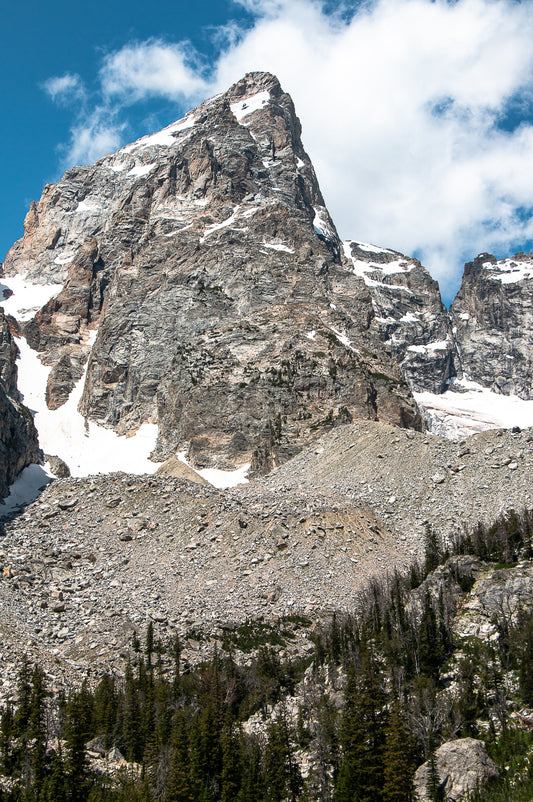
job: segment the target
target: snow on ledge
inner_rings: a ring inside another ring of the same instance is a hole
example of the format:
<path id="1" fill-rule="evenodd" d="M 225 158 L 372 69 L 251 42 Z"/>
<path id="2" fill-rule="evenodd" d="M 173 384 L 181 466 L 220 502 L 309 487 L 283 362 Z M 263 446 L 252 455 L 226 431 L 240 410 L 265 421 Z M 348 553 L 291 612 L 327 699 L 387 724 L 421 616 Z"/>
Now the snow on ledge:
<path id="1" fill-rule="evenodd" d="M 33 464 L 22 470 L 10 487 L 10 493 L 4 500 L 4 504 L 0 503 L 0 520 L 5 519 L 21 507 L 36 499 L 40 492 L 52 479 L 53 475 L 50 471 L 49 465 L 47 462 L 44 466 Z"/>
<path id="2" fill-rule="evenodd" d="M 227 471 L 209 468 L 198 470 L 194 469 L 188 462 L 186 458 L 186 451 L 179 451 L 176 455 L 179 461 L 184 464 L 216 488 L 221 489 L 225 489 L 250 482 L 245 476 L 250 468 L 250 462 L 233 471 Z"/>
<path id="3" fill-rule="evenodd" d="M 158 433 L 158 425 L 145 423 L 131 436 L 120 436 L 115 432 L 86 419 L 79 413 L 77 407 L 83 391 L 86 371 L 72 391 L 66 403 L 54 410 L 47 409 L 45 398 L 45 391 L 50 367 L 42 365 L 36 352 L 31 349 L 24 338 L 15 338 L 20 351 L 20 357 L 17 361 L 18 369 L 18 386 L 23 395 L 24 404 L 34 413 L 34 420 L 39 436 L 39 444 L 45 453 L 59 456 L 68 466 L 73 477 L 120 471 L 138 474 L 153 474 L 161 464 L 150 461 L 149 456 L 155 446 Z M 92 333 L 90 342 L 94 341 L 96 332 Z"/>
<path id="4" fill-rule="evenodd" d="M 52 298 L 59 294 L 63 288 L 63 284 L 36 284 L 26 281 L 26 274 L 19 275 L 3 278 L 0 284 L 0 305 L 4 308 L 5 314 L 11 315 L 21 322 L 29 320 Z M 3 298 L 3 292 L 7 289 L 11 290 L 13 294 L 8 298 Z"/>
<path id="5" fill-rule="evenodd" d="M 235 103 L 231 104 L 230 108 L 235 117 L 239 122 L 246 116 L 256 111 L 261 109 L 269 102 L 271 97 L 269 92 L 267 90 L 263 90 L 255 94 Z"/>

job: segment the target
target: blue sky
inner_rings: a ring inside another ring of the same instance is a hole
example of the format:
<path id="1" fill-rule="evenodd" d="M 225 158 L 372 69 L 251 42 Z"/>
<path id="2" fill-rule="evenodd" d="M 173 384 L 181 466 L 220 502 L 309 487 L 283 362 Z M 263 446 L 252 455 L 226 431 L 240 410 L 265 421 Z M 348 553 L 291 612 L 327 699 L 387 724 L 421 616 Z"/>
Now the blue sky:
<path id="1" fill-rule="evenodd" d="M 168 124 L 210 94 L 223 90 L 249 70 L 264 69 L 276 73 L 293 98 L 302 123 L 304 144 L 313 160 L 325 198 L 342 237 L 352 237 L 417 255 L 440 282 L 447 301 L 458 288 L 463 262 L 486 250 L 502 256 L 533 246 L 533 0 L 366 0 L 362 2 L 322 3 L 317 0 L 223 0 L 219 2 L 145 2 L 37 3 L 32 0 L 19 7 L 4 4 L 0 41 L 4 66 L 1 79 L 3 106 L 0 154 L 4 201 L 0 218 L 0 259 L 22 231 L 22 222 L 30 201 L 39 199 L 44 183 L 57 180 L 69 165 L 90 162 L 125 143 Z"/>

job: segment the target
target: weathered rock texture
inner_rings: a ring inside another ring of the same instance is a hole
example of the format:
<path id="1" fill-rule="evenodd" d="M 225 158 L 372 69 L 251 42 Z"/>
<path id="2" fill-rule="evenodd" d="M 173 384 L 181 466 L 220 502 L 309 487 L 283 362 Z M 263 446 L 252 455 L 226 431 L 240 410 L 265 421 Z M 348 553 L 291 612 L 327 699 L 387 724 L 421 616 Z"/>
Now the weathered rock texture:
<path id="1" fill-rule="evenodd" d="M 484 788 L 491 779 L 495 779 L 499 775 L 496 765 L 488 755 L 485 743 L 472 738 L 463 738 L 443 743 L 435 752 L 437 772 L 441 783 L 441 788 L 445 799 L 451 802 L 458 802 L 467 798 L 469 794 Z M 419 802 L 428 802 L 432 798 L 427 789 L 430 777 L 429 761 L 419 767 L 415 775 L 414 784 L 416 797 Z"/>
<path id="2" fill-rule="evenodd" d="M 61 405 L 89 362 L 80 411 L 120 432 L 132 431 L 144 421 L 158 421 L 160 429 L 157 456 L 164 457 L 184 445 L 195 464 L 241 465 L 253 455 L 254 469 L 265 470 L 294 453 L 324 427 L 356 418 L 382 419 L 400 426 L 421 428 L 421 417 L 391 350 L 381 345 L 373 326 L 374 313 L 368 288 L 342 261 L 341 245 L 300 139 L 300 126 L 291 100 L 272 75 L 253 73 L 172 125 L 88 166 L 70 169 L 58 184 L 46 186 L 39 204 L 32 204 L 26 219 L 24 238 L 14 245 L 6 259 L 6 273 L 26 272 L 36 282 L 64 281 L 62 290 L 24 328 L 29 342 L 52 368 L 46 393 L 50 407 Z M 99 330 L 90 352 L 91 328 Z"/>
<path id="3" fill-rule="evenodd" d="M 450 318 L 442 302 L 438 284 L 419 261 L 397 252 L 353 241 L 343 243 L 347 268 L 362 277 L 370 293 L 375 314 L 372 324 L 382 341 L 388 344 L 401 366 L 412 389 L 416 391 L 429 391 L 441 394 L 447 387 L 449 379 L 456 374 L 456 354 Z"/>
<path id="4" fill-rule="evenodd" d="M 286 464 L 259 481 L 277 493 L 314 488 L 318 491 L 326 488 L 372 507 L 401 538 L 415 547 L 422 547 L 427 522 L 446 540 L 453 540 L 467 528 L 473 528 L 480 521 L 490 524 L 502 513 L 511 508 L 518 510 L 533 507 L 533 489 L 530 482 L 533 471 L 533 429 L 517 433 L 499 430 L 483 432 L 458 443 L 437 436 L 398 430 L 386 424 L 364 421 L 344 427 L 328 434 Z"/>
<path id="5" fill-rule="evenodd" d="M 466 264 L 461 287 L 451 307 L 456 342 L 464 377 L 503 394 L 514 394 L 526 399 L 533 399 L 533 256 L 520 253 L 512 258 L 499 260 L 489 254 L 481 254 L 472 262 Z"/>
<path id="6" fill-rule="evenodd" d="M 38 443 L 37 434 L 31 414 L 20 402 L 16 384 L 17 371 L 15 361 L 17 353 L 17 348 L 10 331 L 9 324 L 0 306 L 0 498 L 7 496 L 9 486 L 19 472 L 29 464 L 40 461 L 42 457 Z"/>

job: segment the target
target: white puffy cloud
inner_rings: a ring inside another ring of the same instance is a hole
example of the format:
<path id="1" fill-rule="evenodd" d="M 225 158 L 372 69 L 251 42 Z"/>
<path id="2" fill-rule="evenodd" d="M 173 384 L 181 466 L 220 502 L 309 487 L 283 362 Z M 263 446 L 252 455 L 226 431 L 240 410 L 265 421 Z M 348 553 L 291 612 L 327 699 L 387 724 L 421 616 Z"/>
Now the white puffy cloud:
<path id="1" fill-rule="evenodd" d="M 79 74 L 67 73 L 61 76 L 55 76 L 50 78 L 43 83 L 43 88 L 53 101 L 61 104 L 68 103 L 85 95 L 84 87 Z"/>
<path id="2" fill-rule="evenodd" d="M 447 291 L 456 286 L 464 261 L 487 249 L 503 254 L 533 239 L 533 180 L 533 47 L 533 17 L 530 3 L 505 0 L 369 0 L 359 3 L 328 4 L 313 0 L 235 0 L 255 17 L 245 29 L 231 24 L 212 39 L 218 49 L 208 77 L 197 53 L 185 43 L 168 43 L 160 40 L 132 43 L 105 57 L 100 73 L 102 112 L 78 123 L 75 153 L 109 150 L 121 133 L 112 116 L 137 100 L 170 99 L 189 107 L 214 92 L 222 91 L 248 71 L 261 70 L 273 71 L 293 98 L 302 123 L 304 143 L 314 163 L 324 195 L 341 235 L 369 241 L 419 255 Z M 499 123 L 513 110 L 514 123 L 505 130 Z M 516 125 L 516 115 L 522 115 L 523 125 Z"/>
<path id="3" fill-rule="evenodd" d="M 533 129 L 529 123 L 512 132 L 504 132 L 496 125 L 513 97 L 528 109 L 533 67 L 533 20 L 528 3 L 520 4 L 506 0 L 459 0 L 453 3 L 424 0 L 380 0 L 362 5 L 347 22 L 323 13 L 321 5 L 303 0 L 274 3 L 269 0 L 243 0 L 261 14 L 252 28 L 218 60 L 216 86 L 220 90 L 248 70 L 263 69 L 276 73 L 293 98 L 303 126 L 303 141 L 314 163 L 328 205 L 341 234 L 419 254 L 444 285 L 456 283 L 464 260 L 485 249 L 504 251 L 532 237 L 532 224 L 516 211 L 533 205 Z"/>
<path id="4" fill-rule="evenodd" d="M 81 115 L 79 120 L 71 129 L 71 138 L 69 144 L 62 148 L 62 160 L 64 167 L 81 164 L 90 164 L 106 154 L 117 150 L 122 143 L 122 138 L 125 125 L 117 122 L 107 109 L 97 108 L 91 115 Z"/>
<path id="5" fill-rule="evenodd" d="M 207 85 L 200 75 L 200 67 L 192 46 L 185 43 L 172 44 L 156 40 L 150 40 L 145 42 L 138 42 L 127 45 L 120 50 L 106 56 L 100 74 L 103 92 L 107 96 L 120 96 L 123 102 L 132 102 L 149 97 L 158 96 L 174 100 L 186 97 L 188 98 L 199 97 L 207 91 Z"/>

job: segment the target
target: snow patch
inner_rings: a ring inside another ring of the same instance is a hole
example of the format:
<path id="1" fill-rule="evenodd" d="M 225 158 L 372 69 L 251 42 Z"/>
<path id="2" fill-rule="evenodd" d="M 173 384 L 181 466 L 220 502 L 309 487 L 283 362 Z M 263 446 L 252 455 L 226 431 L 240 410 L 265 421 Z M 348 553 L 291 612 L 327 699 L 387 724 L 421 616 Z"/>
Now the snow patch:
<path id="1" fill-rule="evenodd" d="M 0 305 L 4 308 L 5 313 L 11 315 L 21 322 L 29 320 L 52 298 L 59 294 L 63 288 L 63 284 L 34 284 L 27 281 L 25 273 L 14 276 L 4 278 L 0 284 L 0 295 L 1 297 L 6 289 L 10 289 L 13 293 L 9 298 L 0 297 Z"/>
<path id="2" fill-rule="evenodd" d="M 246 210 L 239 215 L 240 205 L 236 205 L 233 210 L 233 212 L 230 216 L 220 223 L 212 224 L 205 229 L 202 236 L 200 237 L 199 242 L 203 243 L 207 237 L 216 231 L 232 226 L 236 221 L 238 216 L 247 219 L 257 212 L 259 207 L 252 207 Z M 235 228 L 234 230 L 243 232 L 248 230 L 246 227 L 244 228 Z"/>
<path id="3" fill-rule="evenodd" d="M 244 484 L 249 482 L 246 475 L 250 467 L 250 462 L 233 471 L 226 471 L 218 469 L 212 469 L 208 468 L 199 470 L 194 469 L 188 462 L 186 458 L 186 451 L 181 451 L 176 454 L 179 461 L 186 465 L 193 470 L 200 476 L 216 488 L 223 489 L 234 487 L 240 484 Z"/>
<path id="4" fill-rule="evenodd" d="M 393 254 L 394 252 L 387 249 L 383 248 L 370 244 L 360 242 L 356 241 L 348 241 L 342 245 L 348 245 L 348 248 L 352 244 L 363 250 L 373 253 L 384 253 Z M 351 255 L 351 251 L 350 254 L 346 254 L 349 256 Z"/>
<path id="5" fill-rule="evenodd" d="M 194 116 L 188 116 L 156 133 L 146 136 L 127 146 L 121 149 L 118 153 L 130 153 L 137 149 L 155 146 L 172 146 L 176 141 L 176 137 L 173 135 L 192 128 L 195 124 L 196 120 Z"/>
<path id="6" fill-rule="evenodd" d="M 155 162 L 147 165 L 137 165 L 128 172 L 128 176 L 132 176 L 139 177 L 146 175 L 149 173 L 157 166 Z"/>
<path id="7" fill-rule="evenodd" d="M 329 329 L 334 333 L 338 340 L 350 350 L 355 353 L 361 353 L 358 349 L 354 347 L 349 339 L 346 335 L 332 327 Z"/>
<path id="8" fill-rule="evenodd" d="M 271 97 L 269 92 L 266 89 L 259 92 L 238 102 L 231 104 L 231 111 L 239 122 L 246 116 L 256 111 L 261 109 L 269 102 Z"/>
<path id="9" fill-rule="evenodd" d="M 453 440 L 458 440 L 478 432 L 496 428 L 509 429 L 513 427 L 528 428 L 533 426 L 533 401 L 522 399 L 516 396 L 507 396 L 496 393 L 467 380 L 455 381 L 453 385 L 472 388 L 464 392 L 457 392 L 451 389 L 440 395 L 427 392 L 413 394 L 415 399 L 425 412 L 429 420 L 430 430 Z"/>
<path id="10" fill-rule="evenodd" d="M 281 244 L 269 243 L 263 241 L 262 245 L 267 248 L 278 251 L 293 254 L 294 250 L 285 245 Z"/>
<path id="11" fill-rule="evenodd" d="M 316 334 L 316 330 L 313 330 L 309 332 L 308 331 L 306 335 L 308 339 L 313 340 L 315 339 Z"/>
<path id="12" fill-rule="evenodd" d="M 75 211 L 77 213 L 87 213 L 92 214 L 100 212 L 101 207 L 98 203 L 92 202 L 80 201 Z"/>
<path id="13" fill-rule="evenodd" d="M 335 233 L 328 219 L 327 210 L 322 206 L 316 206 L 318 207 L 313 207 L 315 214 L 313 221 L 313 226 L 316 233 L 326 239 L 335 241 L 336 239 Z"/>
<path id="14" fill-rule="evenodd" d="M 418 353 L 425 353 L 438 351 L 447 350 L 449 345 L 449 340 L 445 340 L 424 344 L 426 345 L 410 346 L 407 349 L 408 351 Z"/>
<path id="15" fill-rule="evenodd" d="M 495 264 L 491 262 L 486 262 L 481 266 L 491 273 L 490 277 L 500 281 L 503 284 L 509 284 L 528 279 L 533 279 L 533 262 L 523 262 L 511 259 L 504 259 L 499 261 Z"/>
<path id="16" fill-rule="evenodd" d="M 66 403 L 56 410 L 48 410 L 45 400 L 45 391 L 50 367 L 42 365 L 36 353 L 23 338 L 15 338 L 20 352 L 20 357 L 18 361 L 18 387 L 23 395 L 24 403 L 34 414 L 34 421 L 39 434 L 39 443 L 44 452 L 59 456 L 69 467 L 73 477 L 118 471 L 139 474 L 154 473 L 159 465 L 149 460 L 149 456 L 156 443 L 158 428 L 155 424 L 143 424 L 132 437 L 120 436 L 114 432 L 84 418 L 77 409 L 84 387 L 87 365 L 83 375 L 72 391 Z M 91 345 L 96 336 L 96 332 L 91 332 Z"/>
<path id="17" fill-rule="evenodd" d="M 48 462 L 43 466 L 32 464 L 21 471 L 9 489 L 9 494 L 4 500 L 4 504 L 0 504 L 0 520 L 4 519 L 22 506 L 27 504 L 36 499 L 41 489 L 49 483 L 53 475 L 50 471 Z"/>
<path id="18" fill-rule="evenodd" d="M 61 265 L 65 265 L 71 262 L 75 257 L 75 252 L 69 252 L 58 255 L 54 260 L 54 264 Z"/>

